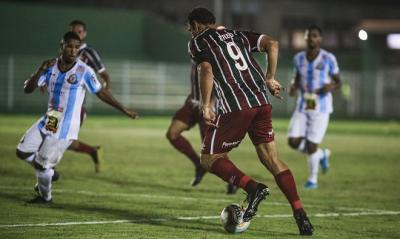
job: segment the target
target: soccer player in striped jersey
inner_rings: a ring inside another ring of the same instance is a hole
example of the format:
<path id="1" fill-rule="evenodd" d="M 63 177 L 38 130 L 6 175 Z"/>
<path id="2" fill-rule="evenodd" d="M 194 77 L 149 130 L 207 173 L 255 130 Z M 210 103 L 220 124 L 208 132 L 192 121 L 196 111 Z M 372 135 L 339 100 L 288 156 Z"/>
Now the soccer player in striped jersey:
<path id="1" fill-rule="evenodd" d="M 195 176 L 191 183 L 192 187 L 198 185 L 207 171 L 201 166 L 199 154 L 195 151 L 190 143 L 182 134 L 185 131 L 190 129 L 198 123 L 199 126 L 201 141 L 203 141 L 205 133 L 208 127 L 203 120 L 201 109 L 201 99 L 200 84 L 198 78 L 197 66 L 194 62 L 191 67 L 191 72 L 190 76 L 191 82 L 191 93 L 186 99 L 184 105 L 176 112 L 168 129 L 166 136 L 175 149 L 187 156 L 195 166 Z M 228 194 L 235 194 L 237 187 L 231 184 L 228 184 L 227 191 Z"/>
<path id="2" fill-rule="evenodd" d="M 203 118 L 210 127 L 206 133 L 201 156 L 201 162 L 203 167 L 223 180 L 238 186 L 246 191 L 248 204 L 243 217 L 244 221 L 249 221 L 256 213 L 259 204 L 269 193 L 268 187 L 261 183 L 257 182 L 237 168 L 227 157 L 228 152 L 238 146 L 247 133 L 252 141 L 261 162 L 273 175 L 277 184 L 288 200 L 290 204 L 301 235 L 312 235 L 313 228 L 302 206 L 291 171 L 279 157 L 274 139 L 271 116 L 272 110 L 267 93 L 268 89 L 272 95 L 280 98 L 281 85 L 275 79 L 278 55 L 278 42 L 265 35 L 252 32 L 226 29 L 216 29 L 215 18 L 211 12 L 204 8 L 194 8 L 188 16 L 188 27 L 193 36 L 190 42 L 190 53 L 192 58 L 199 66 L 202 101 Z M 268 66 L 265 76 L 253 57 L 251 52 L 263 52 L 267 53 Z M 211 96 L 213 89 L 218 101 L 218 110 L 217 115 L 212 111 Z"/>
<path id="3" fill-rule="evenodd" d="M 83 21 L 79 20 L 74 20 L 69 23 L 70 30 L 78 34 L 81 39 L 83 43 L 80 48 L 79 54 L 79 58 L 93 69 L 100 77 L 103 81 L 103 85 L 106 89 L 110 90 L 111 85 L 110 81 L 110 77 L 99 55 L 96 50 L 90 47 L 84 42 L 87 35 L 87 30 L 86 25 Z M 95 172 L 100 172 L 104 158 L 104 154 L 102 146 L 92 146 L 80 140 L 76 140 L 70 145 L 69 150 L 72 150 L 76 152 L 85 153 L 92 157 L 95 167 Z M 81 125 L 82 125 L 87 115 L 85 107 L 83 105 L 81 112 Z"/>
<path id="4" fill-rule="evenodd" d="M 322 41 L 322 32 L 320 28 L 314 25 L 309 27 L 306 31 L 305 38 L 307 45 L 307 49 L 296 54 L 294 58 L 294 67 L 295 77 L 290 89 L 290 95 L 295 96 L 300 91 L 295 110 L 290 121 L 288 133 L 288 143 L 292 148 L 304 153 L 308 154 L 308 161 L 310 173 L 307 181 L 304 186 L 308 189 L 313 189 L 317 188 L 317 178 L 320 164 L 324 174 L 327 172 L 329 167 L 329 162 L 330 150 L 317 147 L 322 141 L 328 126 L 330 115 L 333 111 L 332 96 L 331 92 L 341 86 L 339 74 L 339 68 L 335 56 L 331 53 L 321 48 L 320 45 Z"/>
<path id="5" fill-rule="evenodd" d="M 49 96 L 47 112 L 25 133 L 17 147 L 16 153 L 19 158 L 24 160 L 35 168 L 37 181 L 38 196 L 28 202 L 31 203 L 50 203 L 52 199 L 51 191 L 54 168 L 62 158 L 64 151 L 68 148 L 72 141 L 77 139 L 80 127 L 80 119 L 81 109 L 86 91 L 97 95 L 101 100 L 119 110 L 134 120 L 137 116 L 137 113 L 122 106 L 112 95 L 107 89 L 103 88 L 92 69 L 78 58 L 79 49 L 81 44 L 81 39 L 75 32 L 67 32 L 63 37 L 63 41 L 61 45 L 60 54 L 58 58 L 44 61 L 38 69 L 25 83 L 24 92 L 28 94 L 33 92 L 36 88 L 46 86 Z"/>

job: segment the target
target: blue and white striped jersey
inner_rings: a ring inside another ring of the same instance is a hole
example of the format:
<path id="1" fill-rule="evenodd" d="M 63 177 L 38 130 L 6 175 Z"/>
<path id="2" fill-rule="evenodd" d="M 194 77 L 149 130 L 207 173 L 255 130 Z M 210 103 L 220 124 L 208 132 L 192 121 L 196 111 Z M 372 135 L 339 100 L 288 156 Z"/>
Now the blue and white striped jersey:
<path id="1" fill-rule="evenodd" d="M 38 87 L 47 86 L 49 96 L 47 113 L 42 118 L 38 126 L 42 133 L 48 135 L 52 135 L 60 139 L 77 139 L 80 127 L 80 115 L 82 106 L 86 91 L 90 93 L 98 93 L 101 89 L 101 84 L 98 80 L 95 73 L 92 68 L 80 60 L 78 60 L 72 68 L 66 72 L 60 71 L 58 67 L 58 61 L 51 67 L 38 79 Z"/>
<path id="2" fill-rule="evenodd" d="M 335 56 L 331 53 L 321 48 L 318 56 L 312 61 L 308 61 L 305 51 L 297 53 L 294 58 L 294 67 L 295 75 L 298 74 L 300 78 L 300 95 L 297 100 L 296 109 L 297 111 L 304 112 L 310 110 L 308 102 L 312 101 L 312 111 L 324 113 L 332 113 L 333 111 L 332 95 L 330 92 L 321 94 L 312 94 L 317 90 L 321 88 L 327 83 L 331 83 L 333 75 L 339 74 L 339 68 Z"/>

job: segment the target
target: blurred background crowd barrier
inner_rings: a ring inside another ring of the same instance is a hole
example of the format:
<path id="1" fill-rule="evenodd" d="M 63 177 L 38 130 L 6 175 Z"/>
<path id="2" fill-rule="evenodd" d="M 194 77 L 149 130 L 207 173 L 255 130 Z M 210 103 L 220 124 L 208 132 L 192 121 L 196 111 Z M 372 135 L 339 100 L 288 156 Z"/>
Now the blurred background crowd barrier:
<path id="1" fill-rule="evenodd" d="M 0 113 L 36 113 L 45 111 L 47 98 L 38 91 L 35 97 L 25 96 L 22 89 L 24 80 L 46 59 L 57 56 L 60 38 L 68 29 L 68 25 L 71 20 L 80 19 L 87 23 L 88 31 L 87 43 L 98 51 L 111 77 L 113 94 L 124 103 L 139 111 L 150 114 L 170 114 L 182 105 L 190 90 L 190 60 L 187 53 L 187 43 L 190 37 L 185 28 L 185 17 L 192 7 L 200 5 L 213 9 L 218 19 L 228 27 L 247 29 L 269 34 L 280 41 L 281 48 L 277 79 L 287 87 L 293 78 L 292 63 L 293 55 L 304 48 L 304 28 L 312 24 L 316 24 L 322 27 L 324 40 L 323 47 L 336 55 L 340 66 L 343 83 L 342 89 L 334 94 L 335 117 L 350 118 L 371 118 L 400 119 L 400 14 L 397 8 L 400 4 L 388 0 L 376 1 L 339 1 L 334 7 L 329 1 L 299 1 L 285 0 L 281 1 L 241 0 L 177 1 L 172 9 L 167 1 L 128 1 L 116 0 L 112 4 L 104 1 L 26 1 L 0 2 L 0 25 L 3 32 L 0 41 Z M 274 115 L 284 117 L 289 116 L 294 109 L 295 99 L 286 97 L 284 101 L 274 101 Z M 89 112 L 107 114 L 115 112 L 90 95 L 85 102 Z M 265 57 L 260 54 L 256 57 L 262 66 L 265 66 Z"/>

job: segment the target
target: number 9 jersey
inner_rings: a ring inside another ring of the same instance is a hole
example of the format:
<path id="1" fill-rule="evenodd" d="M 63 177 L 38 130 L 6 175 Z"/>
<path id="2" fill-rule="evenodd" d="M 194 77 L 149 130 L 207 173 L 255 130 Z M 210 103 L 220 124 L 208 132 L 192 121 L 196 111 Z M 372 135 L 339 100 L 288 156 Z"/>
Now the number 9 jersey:
<path id="1" fill-rule="evenodd" d="M 212 66 L 214 78 L 214 92 L 218 100 L 218 113 L 222 114 L 257 107 L 268 104 L 270 104 L 267 93 L 267 90 L 263 73 L 261 69 L 253 57 L 251 52 L 260 52 L 259 45 L 263 35 L 254 32 L 230 30 L 225 28 L 221 29 L 214 29 L 208 28 L 198 35 L 192 38 L 189 44 L 189 53 L 192 59 L 198 64 L 205 62 L 209 62 Z"/>

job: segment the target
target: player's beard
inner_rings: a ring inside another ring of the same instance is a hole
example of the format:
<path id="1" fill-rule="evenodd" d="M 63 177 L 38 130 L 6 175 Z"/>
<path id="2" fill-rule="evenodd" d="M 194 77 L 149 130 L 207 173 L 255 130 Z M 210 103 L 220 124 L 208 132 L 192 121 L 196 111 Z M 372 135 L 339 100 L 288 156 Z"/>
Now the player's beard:
<path id="1" fill-rule="evenodd" d="M 75 62 L 77 57 L 75 56 L 67 56 L 63 55 L 62 57 L 63 61 L 67 64 L 71 64 Z"/>

